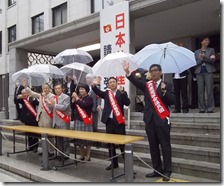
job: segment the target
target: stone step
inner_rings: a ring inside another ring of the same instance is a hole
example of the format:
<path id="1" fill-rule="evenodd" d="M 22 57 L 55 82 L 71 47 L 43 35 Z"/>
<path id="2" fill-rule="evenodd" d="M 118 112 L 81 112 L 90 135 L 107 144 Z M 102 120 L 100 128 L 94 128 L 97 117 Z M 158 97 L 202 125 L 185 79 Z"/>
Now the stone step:
<path id="1" fill-rule="evenodd" d="M 211 134 L 220 135 L 220 124 L 218 123 L 211 123 L 207 124 L 203 123 L 178 122 L 172 122 L 172 126 L 171 130 L 172 132 L 187 133 L 205 134 Z M 145 130 L 145 123 L 141 120 L 131 120 L 130 123 L 130 128 L 133 129 L 141 130 Z"/>
<path id="2" fill-rule="evenodd" d="M 210 163 L 203 161 L 191 160 L 182 158 L 178 158 L 172 157 L 173 168 L 173 172 L 176 173 L 192 176 L 195 176 L 200 178 L 204 178 L 221 181 L 220 167 L 220 163 Z M 142 161 L 146 162 L 149 166 L 152 166 L 151 158 L 149 153 L 145 154 L 147 153 L 134 152 L 133 154 L 134 158 L 134 164 L 137 166 L 145 167 L 149 168 Z M 104 159 L 108 158 L 108 150 L 106 149 L 101 148 L 97 149 L 94 147 L 92 147 L 91 152 L 91 156 L 95 158 L 102 159 Z M 119 155 L 119 162 L 123 162 L 123 160 Z M 117 153 L 120 153 L 119 149 L 118 151 L 117 149 Z"/>
<path id="3" fill-rule="evenodd" d="M 184 145 L 172 144 L 172 157 L 180 158 L 185 159 L 193 160 L 204 161 L 214 163 L 220 163 L 220 149 L 218 148 L 213 148 L 203 147 Z M 141 141 L 137 142 L 134 142 L 133 145 L 134 152 L 147 153 L 145 154 L 150 153 L 150 150 L 148 141 Z"/>
<path id="4" fill-rule="evenodd" d="M 198 113 L 171 113 L 170 118 L 171 122 L 177 122 L 198 123 L 220 123 L 220 113 L 218 112 L 216 113 L 202 113 L 204 114 Z M 142 121 L 143 119 L 143 113 L 139 112 L 131 112 L 130 120 L 138 120 Z"/>
<path id="5" fill-rule="evenodd" d="M 171 132 L 171 144 L 175 144 L 186 145 L 203 147 L 216 148 L 220 148 L 220 135 L 208 134 L 207 133 L 205 134 L 187 133 Z M 144 136 L 144 140 L 147 141 L 147 136 L 144 130 L 128 129 L 126 129 L 126 134 L 129 135 Z M 105 127 L 98 128 L 99 132 L 105 132 Z"/>
<path id="6" fill-rule="evenodd" d="M 195 176 L 201 178 L 205 178 L 215 180 L 220 180 L 220 164 L 218 163 L 212 163 L 204 161 L 186 159 L 184 158 L 178 158 L 174 156 L 172 157 L 173 165 L 173 172 L 191 176 Z M 137 153 L 135 148 L 134 151 L 134 164 L 138 166 L 144 167 L 148 167 L 138 159 L 140 158 L 146 162 L 150 165 L 151 165 L 151 160 L 150 156 L 149 151 L 146 153 L 142 152 L 138 152 Z M 97 148 L 93 146 L 92 147 L 91 153 L 91 157 L 101 159 L 107 159 L 108 157 L 108 151 L 105 144 L 103 144 L 104 149 L 103 147 Z M 5 138 L 10 141 L 12 140 L 12 133 L 3 131 L 3 139 L 6 139 Z M 25 140 L 24 136 L 20 135 L 16 135 L 16 142 L 24 144 L 24 140 Z M 74 147 L 75 146 L 71 145 L 71 153 L 74 153 Z M 133 145 L 136 149 L 136 145 L 139 149 L 140 148 L 136 143 Z M 123 162 L 123 159 L 119 157 L 119 162 Z M 174 149 L 178 149 L 178 147 L 174 145 Z M 147 142 L 141 141 L 146 145 Z M 116 153 L 120 153 L 119 149 Z M 41 143 L 40 142 L 39 147 L 41 147 Z M 76 153 L 79 153 L 78 149 Z M 181 155 L 181 151 L 180 149 L 180 153 Z M 187 148 L 190 149 L 190 147 Z M 140 146 L 142 145 L 141 143 Z M 25 144 L 24 147 L 25 149 Z M 173 144 L 172 147 L 173 149 Z"/>

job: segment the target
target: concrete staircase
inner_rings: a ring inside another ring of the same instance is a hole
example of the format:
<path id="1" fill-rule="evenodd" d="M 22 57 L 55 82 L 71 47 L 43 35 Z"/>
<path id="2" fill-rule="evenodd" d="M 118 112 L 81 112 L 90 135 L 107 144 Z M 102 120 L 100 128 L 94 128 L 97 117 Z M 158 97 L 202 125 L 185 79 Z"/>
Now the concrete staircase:
<path id="1" fill-rule="evenodd" d="M 172 154 L 173 168 L 173 172 L 181 174 L 203 178 L 212 179 L 212 180 L 221 181 L 220 163 L 221 159 L 220 154 L 221 145 L 220 130 L 220 112 L 216 113 L 209 114 L 189 113 L 179 113 L 177 114 L 171 113 L 171 118 L 172 127 L 171 132 Z M 134 149 L 134 153 L 146 162 L 151 166 L 152 165 L 147 137 L 144 129 L 145 125 L 142 120 L 144 114 L 137 112 L 132 112 L 131 115 L 130 129 L 127 129 L 127 134 L 132 135 L 144 136 L 146 140 L 134 143 L 133 147 Z M 97 149 L 93 147 L 93 149 L 91 153 L 93 157 L 104 158 L 108 156 L 107 150 L 103 149 Z M 136 165 L 146 167 L 137 157 L 134 157 L 134 162 Z M 101 131 L 105 131 L 105 127 L 101 124 Z"/>
<path id="2" fill-rule="evenodd" d="M 192 176 L 200 178 L 208 179 L 220 182 L 221 180 L 221 175 L 220 164 L 221 160 L 220 153 L 221 149 L 220 126 L 220 112 L 210 114 L 188 113 L 183 114 L 181 113 L 176 114 L 172 113 L 170 118 L 172 123 L 171 136 L 173 172 L 189 176 Z M 151 166 L 152 165 L 147 137 L 144 128 L 145 125 L 142 120 L 143 116 L 142 113 L 136 112 L 131 113 L 130 129 L 127 129 L 127 134 L 132 135 L 144 136 L 144 141 L 135 142 L 133 145 L 134 151 L 134 164 L 141 167 L 146 167 L 146 165 L 141 162 L 138 157 L 139 157 L 146 162 Z M 91 157 L 99 159 L 108 159 L 108 150 L 105 148 L 97 148 L 92 145 Z M 105 125 L 101 123 L 99 125 L 99 132 L 105 132 Z M 8 130 L 5 134 L 9 140 L 12 140 L 12 135 Z M 24 137 L 17 137 L 16 141 L 19 142 L 24 143 Z M 71 145 L 71 153 L 74 153 L 73 145 Z M 123 163 L 123 159 L 119 157 L 119 162 Z M 13 121 L 8 121 L 7 123 L 13 123 Z M 117 150 L 118 154 L 121 151 Z M 1 122 L 6 123 L 6 121 Z"/>

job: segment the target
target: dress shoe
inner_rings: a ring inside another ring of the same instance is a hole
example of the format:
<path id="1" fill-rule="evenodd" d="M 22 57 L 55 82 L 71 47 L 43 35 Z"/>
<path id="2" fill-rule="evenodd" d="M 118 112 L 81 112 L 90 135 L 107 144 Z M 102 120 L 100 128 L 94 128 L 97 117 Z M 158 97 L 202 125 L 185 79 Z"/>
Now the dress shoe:
<path id="1" fill-rule="evenodd" d="M 53 157 L 54 155 L 54 153 L 48 153 L 48 157 Z"/>
<path id="2" fill-rule="evenodd" d="M 157 177 L 161 177 L 161 175 L 155 172 L 150 173 L 146 174 L 147 179 L 148 178 Z"/>
<path id="3" fill-rule="evenodd" d="M 80 157 L 80 160 L 83 161 L 86 159 L 84 157 Z"/>
<path id="4" fill-rule="evenodd" d="M 213 111 L 207 111 L 207 113 L 213 113 Z"/>
<path id="5" fill-rule="evenodd" d="M 170 173 L 164 173 L 164 176 L 166 177 L 163 177 L 163 181 L 170 181 Z"/>
<path id="6" fill-rule="evenodd" d="M 117 164 L 112 164 L 114 165 L 110 164 L 106 169 L 107 170 L 111 170 L 112 169 L 112 165 L 114 169 L 119 167 L 119 165 Z"/>
<path id="7" fill-rule="evenodd" d="M 87 161 L 91 161 L 91 158 L 90 157 L 85 160 Z"/>
<path id="8" fill-rule="evenodd" d="M 60 161 L 64 161 L 69 159 L 69 157 L 67 157 L 59 156 L 58 159 Z"/>
<path id="9" fill-rule="evenodd" d="M 199 113 L 205 113 L 205 111 L 199 111 Z"/>
<path id="10" fill-rule="evenodd" d="M 171 113 L 181 113 L 181 111 L 176 109 Z"/>

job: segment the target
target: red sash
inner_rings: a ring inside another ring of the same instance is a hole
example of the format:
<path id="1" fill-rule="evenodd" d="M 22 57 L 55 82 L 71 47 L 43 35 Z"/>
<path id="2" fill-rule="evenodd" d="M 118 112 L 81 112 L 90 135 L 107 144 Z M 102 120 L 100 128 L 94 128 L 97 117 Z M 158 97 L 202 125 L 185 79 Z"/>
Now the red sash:
<path id="1" fill-rule="evenodd" d="M 70 117 L 68 116 L 63 112 L 59 110 L 55 110 L 56 113 L 58 117 L 64 121 L 65 123 L 69 123 L 70 121 Z M 54 96 L 54 98 L 56 102 L 57 105 L 58 102 L 58 96 Z"/>
<path id="2" fill-rule="evenodd" d="M 44 109 L 48 116 L 52 119 L 53 118 L 53 114 L 49 108 L 48 107 L 44 100 L 44 96 L 41 96 L 42 100 L 42 105 Z"/>
<path id="3" fill-rule="evenodd" d="M 170 115 L 169 111 L 167 109 L 164 105 L 157 93 L 156 90 L 154 83 L 154 81 L 152 80 L 147 82 L 146 83 L 146 88 L 148 92 L 150 98 L 155 109 L 157 113 L 160 117 L 162 119 L 164 119 Z"/>
<path id="4" fill-rule="evenodd" d="M 119 124 L 125 124 L 125 121 L 120 108 L 114 95 L 112 91 L 108 90 L 109 101 L 113 111 L 114 116 L 115 114 L 116 119 Z"/>
<path id="5" fill-rule="evenodd" d="M 78 104 L 75 104 L 77 110 L 81 118 L 86 125 L 90 124 L 91 126 L 92 124 L 92 114 L 90 118 L 88 116 L 85 110 L 81 108 L 80 107 Z"/>
<path id="6" fill-rule="evenodd" d="M 37 112 L 36 111 L 27 98 L 24 98 L 23 100 L 25 104 L 25 105 L 30 112 L 31 112 L 36 119 L 37 116 Z"/>

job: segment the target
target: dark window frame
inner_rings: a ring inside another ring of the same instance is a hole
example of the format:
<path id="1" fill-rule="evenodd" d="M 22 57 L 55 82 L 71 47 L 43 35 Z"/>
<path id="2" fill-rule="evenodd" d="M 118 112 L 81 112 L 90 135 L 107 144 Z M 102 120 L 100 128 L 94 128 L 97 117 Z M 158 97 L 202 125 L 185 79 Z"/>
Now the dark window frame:
<path id="1" fill-rule="evenodd" d="M 67 2 L 60 5 L 53 8 L 52 9 L 52 27 L 55 27 L 61 25 L 65 23 L 67 23 L 67 9 L 68 5 L 67 7 L 67 3 Z M 55 20 L 56 19 L 55 14 L 59 12 L 56 11 L 60 11 L 60 24 L 57 24 Z M 66 20 L 64 23 L 63 21 L 63 17 L 64 19 L 63 15 L 63 11 L 66 10 Z"/>
<path id="2" fill-rule="evenodd" d="M 14 41 L 16 41 L 16 34 L 17 36 L 16 31 L 16 25 L 14 25 L 8 28 L 8 43 L 10 43 Z"/>
<path id="3" fill-rule="evenodd" d="M 34 16 L 30 19 L 32 19 L 32 34 L 34 34 L 44 31 L 44 13 L 40 13 L 42 14 L 39 14 L 35 16 Z M 43 17 L 43 23 L 41 23 L 41 17 L 42 15 Z M 38 29 L 36 28 L 35 27 L 36 23 L 38 23 Z M 40 18 L 40 20 L 37 22 L 36 22 L 38 18 Z M 35 31 L 38 30 L 37 32 Z"/>

